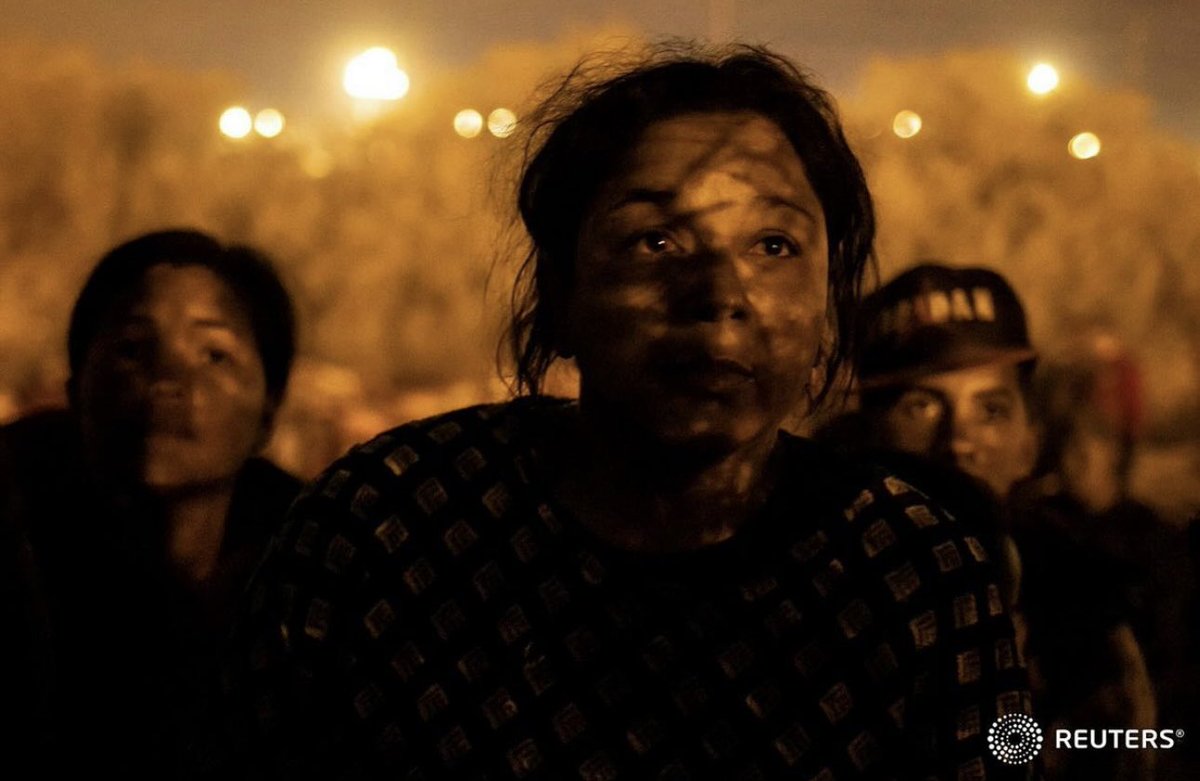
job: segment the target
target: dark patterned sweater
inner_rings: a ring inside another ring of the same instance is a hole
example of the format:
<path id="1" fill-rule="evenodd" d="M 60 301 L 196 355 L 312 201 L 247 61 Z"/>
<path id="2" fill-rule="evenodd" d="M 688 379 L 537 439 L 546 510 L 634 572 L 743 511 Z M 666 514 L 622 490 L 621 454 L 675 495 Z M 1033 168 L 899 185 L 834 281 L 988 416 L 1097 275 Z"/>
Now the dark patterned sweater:
<path id="1" fill-rule="evenodd" d="M 647 555 L 613 549 L 593 536 L 548 495 L 529 441 L 530 428 L 563 402 L 529 399 L 463 410 L 397 428 L 357 448 L 329 468 L 302 497 L 255 581 L 245 628 L 249 674 L 239 685 L 266 737 L 258 768 L 269 776 L 422 779 L 673 779 L 1024 778 L 1028 768 L 1005 766 L 987 754 L 986 732 L 998 714 L 1029 711 L 1026 678 L 983 544 L 961 523 L 928 505 L 924 496 L 899 479 L 850 467 L 807 441 L 781 434 L 782 475 L 764 509 L 727 541 L 689 552 Z"/>

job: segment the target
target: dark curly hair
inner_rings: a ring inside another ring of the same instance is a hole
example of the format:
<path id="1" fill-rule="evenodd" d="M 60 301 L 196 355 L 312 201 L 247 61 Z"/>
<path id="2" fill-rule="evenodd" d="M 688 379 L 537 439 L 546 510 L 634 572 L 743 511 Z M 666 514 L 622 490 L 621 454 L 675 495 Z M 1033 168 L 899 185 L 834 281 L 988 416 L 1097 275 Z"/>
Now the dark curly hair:
<path id="1" fill-rule="evenodd" d="M 116 305 L 136 290 L 149 270 L 157 265 L 199 266 L 210 270 L 228 286 L 244 309 L 251 323 L 259 356 L 263 364 L 268 397 L 277 404 L 282 400 L 295 352 L 295 316 L 292 300 L 269 260 L 262 252 L 246 246 L 223 244 L 208 234 L 192 229 L 153 231 L 111 249 L 95 266 L 74 305 L 68 332 L 68 352 L 72 394 L 89 349 Z"/>
<path id="2" fill-rule="evenodd" d="M 656 46 L 633 65 L 615 66 L 609 58 L 582 61 L 563 79 L 526 122 L 529 132 L 518 196 L 519 213 L 532 244 L 516 278 L 508 337 L 518 391 L 538 395 L 547 371 L 559 357 L 555 305 L 571 286 L 579 232 L 597 192 L 635 147 L 643 133 L 653 123 L 684 114 L 708 112 L 753 112 L 772 120 L 785 133 L 803 164 L 825 214 L 829 251 L 829 318 L 833 339 L 821 356 L 825 368 L 823 384 L 809 392 L 814 405 L 824 400 L 849 364 L 854 315 L 861 296 L 866 269 L 873 264 L 874 211 L 862 168 L 845 139 L 832 99 L 790 60 L 763 47 L 740 45 L 709 50 L 692 43 L 675 42 Z"/>

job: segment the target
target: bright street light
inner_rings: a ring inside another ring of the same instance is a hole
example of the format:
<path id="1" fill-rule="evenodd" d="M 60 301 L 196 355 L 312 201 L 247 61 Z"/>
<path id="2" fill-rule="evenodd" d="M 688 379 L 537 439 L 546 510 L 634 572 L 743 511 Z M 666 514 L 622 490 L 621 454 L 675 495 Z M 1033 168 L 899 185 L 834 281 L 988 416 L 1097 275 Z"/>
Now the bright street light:
<path id="1" fill-rule="evenodd" d="M 899 137 L 905 139 L 913 137 L 921 130 L 923 123 L 919 114 L 910 110 L 902 110 L 895 115 L 893 122 L 893 132 Z"/>
<path id="2" fill-rule="evenodd" d="M 465 109 L 458 112 L 455 116 L 453 122 L 454 129 L 457 134 L 464 138 L 474 138 L 478 136 L 483 129 L 484 121 L 482 115 L 477 111 L 473 109 Z"/>
<path id="3" fill-rule="evenodd" d="M 398 67 L 397 59 L 395 53 L 384 47 L 373 47 L 354 57 L 347 65 L 343 74 L 343 87 L 351 97 L 370 100 L 398 100 L 406 95 L 410 85 L 408 75 Z"/>
<path id="4" fill-rule="evenodd" d="M 244 107 L 235 106 L 227 109 L 220 116 L 218 125 L 221 133 L 227 137 L 237 139 L 245 138 L 251 131 L 254 124 L 250 114 Z"/>
<path id="5" fill-rule="evenodd" d="M 1096 134 L 1089 132 L 1084 132 L 1076 135 L 1071 139 L 1068 145 L 1068 150 L 1072 157 L 1083 160 L 1096 157 L 1101 152 L 1101 144 L 1100 140 Z"/>
<path id="6" fill-rule="evenodd" d="M 506 108 L 497 108 L 489 114 L 487 121 L 487 126 L 490 133 L 497 138 L 504 138 L 512 134 L 516 127 L 517 119 L 515 113 Z"/>
<path id="7" fill-rule="evenodd" d="M 1041 95 L 1046 94 L 1054 90 L 1059 85 L 1059 74 L 1054 67 L 1046 63 L 1039 63 L 1030 70 L 1027 79 L 1027 86 L 1031 92 Z"/>
<path id="8" fill-rule="evenodd" d="M 261 136 L 265 138 L 273 138 L 279 135 L 283 130 L 285 123 L 284 116 L 278 110 L 271 108 L 260 110 L 254 117 L 254 130 Z"/>

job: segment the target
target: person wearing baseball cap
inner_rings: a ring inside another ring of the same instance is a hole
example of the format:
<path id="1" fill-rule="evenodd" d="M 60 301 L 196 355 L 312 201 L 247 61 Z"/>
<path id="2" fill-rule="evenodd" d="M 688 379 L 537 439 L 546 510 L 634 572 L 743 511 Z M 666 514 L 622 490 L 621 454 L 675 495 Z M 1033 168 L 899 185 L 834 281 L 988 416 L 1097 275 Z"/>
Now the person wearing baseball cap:
<path id="1" fill-rule="evenodd" d="M 874 444 L 924 456 L 949 464 L 982 481 L 1001 499 L 1034 468 L 1037 452 L 1037 437 L 1030 402 L 1036 353 L 1030 342 L 1024 310 L 1013 288 L 996 272 L 981 268 L 956 268 L 925 262 L 902 273 L 867 299 L 860 318 L 857 369 L 861 391 L 861 407 L 877 440 Z"/>
<path id="2" fill-rule="evenodd" d="M 1043 523 L 1041 514 L 1010 500 L 1037 464 L 1040 438 L 1034 403 L 1034 374 L 1038 354 L 1030 341 L 1025 311 L 1016 293 L 1003 276 L 989 269 L 922 263 L 900 274 L 865 300 L 858 323 L 856 364 L 860 404 L 857 424 L 864 453 L 892 469 L 935 498 L 962 522 L 974 526 L 991 549 L 1022 648 L 1029 655 L 1036 713 L 1044 725 L 1075 727 L 1108 724 L 1142 728 L 1153 726 L 1154 700 L 1141 647 L 1132 632 L 1121 588 L 1106 577 L 1108 563 L 1091 548 Z M 1047 778 L 1143 778 L 1148 769 L 1141 754 L 1114 761 L 1071 757 L 1050 748 L 1045 756 Z"/>

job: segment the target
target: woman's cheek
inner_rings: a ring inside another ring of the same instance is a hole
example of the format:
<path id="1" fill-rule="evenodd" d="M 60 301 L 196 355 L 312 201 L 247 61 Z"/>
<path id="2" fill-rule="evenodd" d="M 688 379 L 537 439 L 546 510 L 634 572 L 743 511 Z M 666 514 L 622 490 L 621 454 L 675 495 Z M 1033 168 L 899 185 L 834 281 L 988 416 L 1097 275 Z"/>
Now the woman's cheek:
<path id="1" fill-rule="evenodd" d="M 819 346 L 825 309 L 797 302 L 776 302 L 773 306 L 767 309 L 762 317 L 772 359 L 780 365 L 811 367 Z"/>

